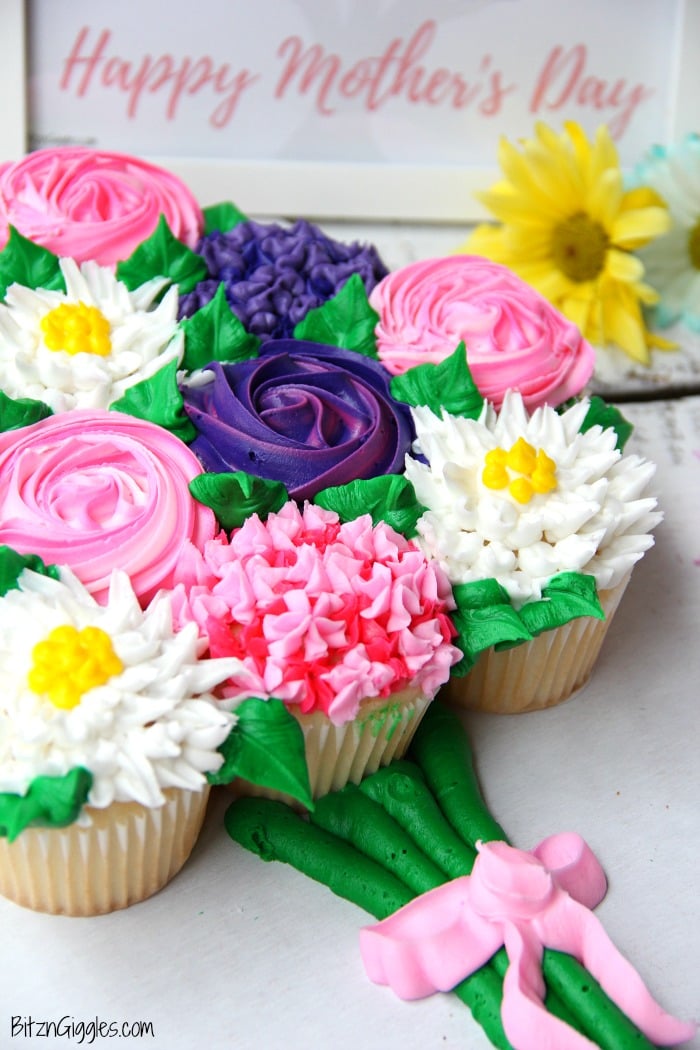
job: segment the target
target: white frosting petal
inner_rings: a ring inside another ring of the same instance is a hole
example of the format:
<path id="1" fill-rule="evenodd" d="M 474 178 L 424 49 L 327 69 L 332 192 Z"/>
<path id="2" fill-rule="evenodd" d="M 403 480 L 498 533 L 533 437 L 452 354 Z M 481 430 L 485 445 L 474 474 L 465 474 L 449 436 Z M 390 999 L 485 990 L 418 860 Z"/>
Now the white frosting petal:
<path id="1" fill-rule="evenodd" d="M 550 407 L 537 408 L 530 417 L 518 392 L 507 391 L 499 414 L 486 402 L 478 420 L 444 414 L 439 418 L 424 405 L 413 409 L 417 438 L 413 450 L 428 461 L 407 456 L 406 475 L 415 487 L 418 500 L 428 509 L 417 525 L 423 548 L 442 565 L 453 585 L 493 577 L 506 589 L 515 607 L 540 598 L 542 590 L 555 574 L 572 571 L 593 575 L 600 590 L 616 586 L 653 542 L 650 532 L 661 520 L 654 497 L 647 493 L 655 465 L 635 455 L 623 456 L 617 448 L 615 430 L 595 425 L 583 433 L 580 429 L 590 405 L 585 399 L 560 414 Z M 535 493 L 529 501 L 521 504 L 507 489 L 488 488 L 482 479 L 486 454 L 495 448 L 510 449 L 521 437 L 534 449 L 542 449 L 555 463 L 556 485 L 551 492 Z"/>
<path id="2" fill-rule="evenodd" d="M 171 786 L 200 790 L 207 772 L 218 769 L 223 759 L 218 749 L 237 720 L 229 702 L 215 701 L 211 691 L 241 667 L 239 659 L 198 659 L 202 644 L 194 623 L 174 634 L 169 593 L 163 592 L 142 612 L 126 574 L 113 572 L 107 605 L 99 605 L 70 571 L 62 568 L 60 581 L 25 570 L 19 579 L 20 587 L 0 599 L 0 791 L 23 794 L 36 775 L 63 775 L 78 765 L 90 770 L 94 779 L 87 802 L 101 808 L 115 801 L 136 801 L 151 807 L 164 802 L 163 789 Z M 124 669 L 101 685 L 86 690 L 75 707 L 63 710 L 29 688 L 27 677 L 33 663 L 32 649 L 56 627 L 68 624 L 80 630 L 89 625 L 106 631 Z"/>

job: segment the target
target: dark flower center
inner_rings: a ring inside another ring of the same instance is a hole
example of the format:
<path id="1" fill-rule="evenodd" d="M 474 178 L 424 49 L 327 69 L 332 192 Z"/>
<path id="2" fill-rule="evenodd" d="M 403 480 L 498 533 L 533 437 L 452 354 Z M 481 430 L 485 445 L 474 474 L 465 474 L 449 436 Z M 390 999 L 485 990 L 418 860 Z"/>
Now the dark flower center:
<path id="1" fill-rule="evenodd" d="M 555 263 L 564 275 L 574 282 L 581 282 L 595 279 L 603 270 L 609 239 L 603 227 L 582 211 L 571 216 L 554 227 L 552 238 L 552 255 Z"/>
<path id="2" fill-rule="evenodd" d="M 700 219 L 699 219 L 691 229 L 688 236 L 688 250 L 691 263 L 694 268 L 700 270 Z"/>

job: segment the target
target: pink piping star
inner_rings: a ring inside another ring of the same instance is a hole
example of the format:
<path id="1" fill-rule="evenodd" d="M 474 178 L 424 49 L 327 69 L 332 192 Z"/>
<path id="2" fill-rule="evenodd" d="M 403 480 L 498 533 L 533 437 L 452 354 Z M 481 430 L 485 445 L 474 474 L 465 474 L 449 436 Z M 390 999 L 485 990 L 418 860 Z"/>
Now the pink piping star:
<path id="1" fill-rule="evenodd" d="M 505 1035 L 517 1050 L 595 1050 L 595 1044 L 549 1012 L 542 1005 L 546 987 L 540 970 L 544 946 L 571 954 L 583 964 L 610 997 L 651 1042 L 664 1047 L 691 1039 L 697 1026 L 674 1019 L 655 1002 L 632 966 L 617 950 L 590 909 L 601 901 L 607 888 L 604 872 L 586 843 L 575 833 L 550 836 L 529 853 L 500 842 L 477 843 L 478 855 L 471 875 L 459 877 L 415 899 L 380 923 L 363 929 L 360 934 L 361 953 L 370 980 L 390 986 L 402 999 L 413 999 L 450 989 L 482 966 L 504 944 L 509 961 L 503 988 L 502 1018 Z"/>

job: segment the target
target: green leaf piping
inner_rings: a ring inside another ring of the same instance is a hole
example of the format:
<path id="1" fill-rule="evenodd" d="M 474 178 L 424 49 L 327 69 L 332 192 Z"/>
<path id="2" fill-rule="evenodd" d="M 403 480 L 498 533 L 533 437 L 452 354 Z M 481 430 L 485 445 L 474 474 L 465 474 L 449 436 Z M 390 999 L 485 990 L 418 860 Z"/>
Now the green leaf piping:
<path id="1" fill-rule="evenodd" d="M 181 324 L 185 334 L 185 348 L 182 367 L 190 371 L 202 368 L 213 361 L 234 362 L 256 358 L 261 341 L 258 337 L 248 333 L 227 302 L 224 283 L 220 283 L 213 299 Z"/>
<path id="2" fill-rule="evenodd" d="M 452 669 L 452 674 L 457 677 L 464 675 L 473 667 L 480 653 L 493 646 L 498 651 L 529 641 L 544 631 L 558 628 L 578 617 L 587 616 L 604 619 L 604 613 L 599 601 L 594 576 L 573 572 L 556 575 L 542 591 L 542 599 L 527 603 L 518 610 L 513 607 L 506 590 L 493 578 L 453 586 L 453 593 L 458 608 L 451 615 L 458 632 L 455 644 L 464 652 L 463 660 Z"/>
<path id="3" fill-rule="evenodd" d="M 225 762 L 217 772 L 207 774 L 211 784 L 225 784 L 240 776 L 250 782 L 291 796 L 302 803 L 308 810 L 313 808 L 305 751 L 304 736 L 300 725 L 281 700 L 274 698 L 266 699 L 252 697 L 243 701 L 235 710 L 238 720 L 227 738 L 219 748 Z"/>
<path id="4" fill-rule="evenodd" d="M 344 485 L 326 488 L 316 495 L 314 502 L 327 510 L 335 511 L 343 522 L 350 521 L 369 512 L 374 525 L 384 522 L 396 531 L 410 538 L 416 535 L 416 523 L 426 509 L 417 499 L 413 485 L 404 475 L 385 475 L 365 480 L 355 480 Z"/>
<path id="5" fill-rule="evenodd" d="M 32 289 L 42 288 L 66 292 L 65 284 L 58 257 L 47 249 L 26 238 L 14 227 L 10 226 L 7 244 L 0 254 L 0 298 L 4 299 L 11 284 L 16 283 Z"/>
<path id="6" fill-rule="evenodd" d="M 0 390 L 0 433 L 19 429 L 33 424 L 52 415 L 52 409 L 42 401 L 28 398 L 12 399 Z"/>
<path id="7" fill-rule="evenodd" d="M 582 433 L 597 425 L 605 429 L 610 428 L 616 431 L 617 438 L 616 447 L 622 452 L 634 429 L 633 425 L 624 416 L 618 408 L 606 402 L 599 396 L 591 396 L 590 405 L 580 429 Z"/>
<path id="8" fill-rule="evenodd" d="M 84 767 L 75 767 L 63 776 L 38 776 L 32 780 L 25 795 L 9 793 L 0 793 L 0 836 L 6 837 L 11 843 L 27 827 L 64 827 L 75 821 L 87 799 L 93 780 L 92 774 Z"/>
<path id="9" fill-rule="evenodd" d="M 164 216 L 161 214 L 158 225 L 152 235 L 141 243 L 127 260 L 118 263 L 116 272 L 119 279 L 131 290 L 138 288 L 152 277 L 167 277 L 178 286 L 179 294 L 183 295 L 191 291 L 197 283 L 208 276 L 208 270 L 204 260 L 175 237 L 171 231 Z"/>
<path id="10" fill-rule="evenodd" d="M 216 231 L 227 232 L 242 222 L 247 221 L 247 217 L 232 201 L 225 201 L 203 208 L 204 228 L 204 236 Z"/>
<path id="11" fill-rule="evenodd" d="M 108 407 L 113 410 L 152 422 L 168 430 L 184 442 L 189 444 L 196 436 L 196 429 L 185 413 L 183 399 L 177 383 L 178 363 L 172 360 L 152 376 L 128 388 L 124 395 Z"/>
<path id="12" fill-rule="evenodd" d="M 19 589 L 19 577 L 26 568 L 37 573 L 58 580 L 60 575 L 57 565 L 46 565 L 38 555 L 32 554 L 23 555 L 7 545 L 0 545 L 0 597 L 4 597 L 8 591 Z"/>
<path id="13" fill-rule="evenodd" d="M 453 353 L 438 363 L 429 362 L 415 366 L 404 373 L 392 378 L 390 385 L 392 395 L 398 400 L 413 406 L 427 406 L 436 416 L 441 416 L 443 411 L 452 415 L 475 419 L 479 417 L 483 408 L 484 400 L 473 380 L 467 361 L 465 344 L 461 341 Z"/>
<path id="14" fill-rule="evenodd" d="M 289 499 L 287 490 L 281 482 L 257 477 L 241 471 L 228 473 L 205 472 L 194 478 L 189 484 L 190 492 L 196 500 L 212 509 L 221 526 L 227 531 L 240 527 L 253 513 L 257 513 L 261 518 L 265 518 L 269 513 L 278 511 Z"/>
<path id="15" fill-rule="evenodd" d="M 375 328 L 380 316 L 370 307 L 363 281 L 356 272 L 348 280 L 337 294 L 321 306 L 311 310 L 294 328 L 294 338 L 349 349 L 376 360 L 378 359 L 375 336 Z"/>

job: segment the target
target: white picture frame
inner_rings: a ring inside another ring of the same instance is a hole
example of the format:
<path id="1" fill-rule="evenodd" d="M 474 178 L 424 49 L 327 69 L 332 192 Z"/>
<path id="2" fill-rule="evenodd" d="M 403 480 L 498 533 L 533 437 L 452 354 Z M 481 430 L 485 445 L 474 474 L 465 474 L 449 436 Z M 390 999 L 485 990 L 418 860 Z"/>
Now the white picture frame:
<path id="1" fill-rule="evenodd" d="M 242 161 L 203 157 L 158 156 L 151 159 L 181 176 L 204 205 L 231 198 L 231 187 L 236 186 L 236 198 L 250 215 L 302 215 L 313 218 L 444 223 L 480 219 L 486 214 L 475 198 L 475 191 L 487 187 L 498 175 L 495 156 L 493 166 L 466 167 L 425 164 L 266 160 Z M 27 57 L 28 17 L 26 0 L 0 0 L 0 89 L 6 104 L 0 126 L 0 162 L 19 158 L 28 150 Z M 670 101 L 666 118 L 668 143 L 700 127 L 700 0 L 678 0 L 675 47 L 669 57 Z"/>

